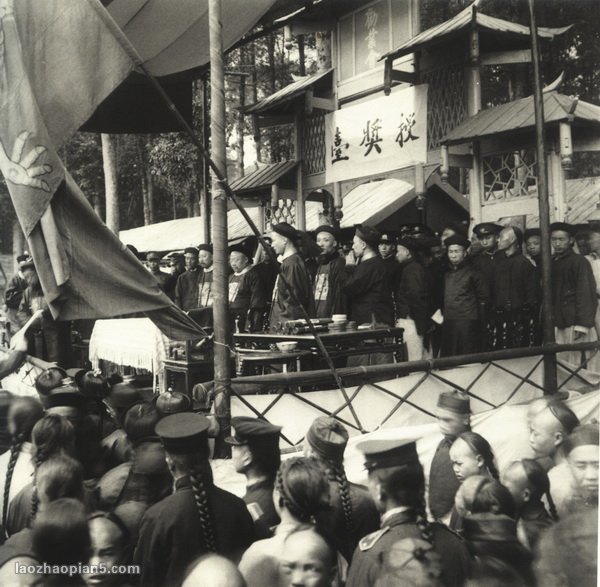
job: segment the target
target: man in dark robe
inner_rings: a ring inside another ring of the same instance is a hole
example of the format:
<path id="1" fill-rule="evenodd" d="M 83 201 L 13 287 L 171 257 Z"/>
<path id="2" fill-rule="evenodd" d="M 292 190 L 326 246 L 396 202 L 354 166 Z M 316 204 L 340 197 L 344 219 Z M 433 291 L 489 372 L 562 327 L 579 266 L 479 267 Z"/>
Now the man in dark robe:
<path id="1" fill-rule="evenodd" d="M 172 276 L 166 272 L 162 271 L 160 268 L 161 255 L 156 252 L 149 252 L 146 256 L 147 265 L 150 272 L 155 278 L 157 281 L 161 290 L 166 293 L 167 292 L 167 288 L 170 283 Z"/>
<path id="2" fill-rule="evenodd" d="M 268 299 L 266 289 L 259 273 L 251 261 L 252 257 L 250 251 L 242 245 L 234 245 L 229 248 L 229 262 L 233 272 L 229 276 L 229 309 L 232 323 L 239 332 L 261 332 Z"/>
<path id="3" fill-rule="evenodd" d="M 198 298 L 198 288 L 199 278 L 202 272 L 199 268 L 198 261 L 198 249 L 194 247 L 187 247 L 184 252 L 186 271 L 179 276 L 175 288 L 175 302 L 179 307 L 185 311 L 197 308 Z"/>
<path id="4" fill-rule="evenodd" d="M 317 318 L 325 318 L 337 314 L 345 313 L 345 303 L 342 291 L 342 285 L 344 277 L 345 260 L 338 254 L 338 232 L 333 226 L 323 225 L 315 229 L 316 241 L 321 250 L 321 254 L 318 258 L 318 267 L 314 284 L 315 314 Z"/>
<path id="5" fill-rule="evenodd" d="M 490 222 L 486 222 L 477 225 L 473 228 L 473 232 L 477 237 L 481 250 L 478 254 L 473 256 L 472 261 L 475 268 L 480 271 L 486 281 L 488 289 L 494 288 L 494 267 L 498 250 L 497 246 L 499 234 L 502 226 Z"/>
<path id="6" fill-rule="evenodd" d="M 550 227 L 553 252 L 552 267 L 552 299 L 557 343 L 590 342 L 597 339 L 595 329 L 595 317 L 597 302 L 596 285 L 591 265 L 585 257 L 578 255 L 573 251 L 574 237 L 574 228 L 569 224 L 562 222 L 554 222 Z M 580 351 L 560 353 L 559 357 L 571 363 L 578 365 L 582 359 Z"/>
<path id="7" fill-rule="evenodd" d="M 271 235 L 273 248 L 280 258 L 281 264 L 281 275 L 277 277 L 273 292 L 272 302 L 269 320 L 269 327 L 271 332 L 277 332 L 286 321 L 299 319 L 304 317 L 299 305 L 292 300 L 288 285 L 294 293 L 298 302 L 302 305 L 310 317 L 314 313 L 314 302 L 310 277 L 296 245 L 298 234 L 297 230 L 286 222 L 273 225 Z M 283 283 L 282 275 L 287 282 L 288 286 Z"/>
<path id="8" fill-rule="evenodd" d="M 397 287 L 400 277 L 401 271 L 401 267 L 396 258 L 396 248 L 393 236 L 389 234 L 382 234 L 379 241 L 378 250 L 380 256 L 388 273 L 388 280 L 393 289 Z"/>
<path id="9" fill-rule="evenodd" d="M 460 484 L 454 472 L 449 452 L 453 442 L 461 433 L 470 430 L 470 404 L 468 395 L 457 390 L 449 392 L 443 392 L 438 396 L 436 415 L 440 431 L 444 437 L 439 444 L 434 455 L 430 468 L 428 501 L 429 509 L 435 520 L 448 522 L 450 513 L 454 505 L 455 496 Z"/>
<path id="10" fill-rule="evenodd" d="M 444 290 L 442 340 L 441 356 L 451 356 L 478 352 L 482 350 L 483 327 L 485 323 L 485 315 L 489 302 L 490 297 L 487 282 L 478 270 L 474 268 L 467 254 L 467 250 L 470 245 L 470 241 L 461 235 L 457 234 L 445 240 L 449 262 L 449 270 L 445 273 Z"/>
<path id="11" fill-rule="evenodd" d="M 394 322 L 392 294 L 392 290 L 385 264 L 377 252 L 381 234 L 373 227 L 366 225 L 357 225 L 351 253 L 346 260 L 346 270 L 349 274 L 343 287 L 343 291 L 347 297 L 349 313 L 348 319 L 359 324 L 376 322 L 383 325 L 392 326 Z"/>

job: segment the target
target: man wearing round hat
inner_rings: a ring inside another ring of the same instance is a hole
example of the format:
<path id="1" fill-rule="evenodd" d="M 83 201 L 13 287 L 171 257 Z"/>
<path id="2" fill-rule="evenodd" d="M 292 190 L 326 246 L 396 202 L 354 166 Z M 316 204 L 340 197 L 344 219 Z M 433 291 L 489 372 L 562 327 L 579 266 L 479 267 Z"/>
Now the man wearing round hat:
<path id="1" fill-rule="evenodd" d="M 310 277 L 303 260 L 298 250 L 297 245 L 299 234 L 295 228 L 286 222 L 282 222 L 273 226 L 270 234 L 272 241 L 272 246 L 281 261 L 280 276 L 277 277 L 273 291 L 269 321 L 269 328 L 271 332 L 277 332 L 286 321 L 299 319 L 304 316 L 298 304 L 292 300 L 288 286 L 294 293 L 297 301 L 311 317 L 314 313 L 314 302 Z M 285 278 L 287 285 L 282 281 L 281 275 Z"/>
<path id="2" fill-rule="evenodd" d="M 250 250 L 245 246 L 240 244 L 229 246 L 229 263 L 233 271 L 229 276 L 229 308 L 232 324 L 238 332 L 258 332 L 262 330 L 264 317 L 268 302 L 268 296 L 261 276 L 252 263 L 252 256 Z"/>
<path id="3" fill-rule="evenodd" d="M 429 279 L 423 266 L 417 256 L 417 252 L 422 247 L 414 237 L 406 236 L 398 240 L 396 250 L 396 259 L 401 269 L 399 282 L 395 290 L 396 325 L 404 329 L 404 339 L 407 349 L 407 357 L 409 361 L 424 359 L 427 352 L 424 338 L 429 327 L 431 311 L 433 305 Z"/>
<path id="4" fill-rule="evenodd" d="M 563 222 L 555 222 L 550 225 L 551 241 L 553 251 L 552 268 L 552 300 L 556 339 L 557 343 L 589 342 L 597 339 L 595 328 L 595 318 L 598 301 L 595 281 L 590 263 L 582 256 L 577 254 L 573 251 L 574 237 L 574 230 L 572 226 Z M 558 357 L 575 365 L 579 365 L 581 361 L 581 351 L 559 353 Z"/>
<path id="5" fill-rule="evenodd" d="M 441 393 L 438 397 L 436 415 L 440 431 L 444 437 L 439 443 L 431 463 L 429 478 L 429 488 L 428 501 L 429 509 L 436 520 L 441 520 L 447 517 L 454 505 L 454 499 L 460 483 L 456 477 L 450 457 L 450 448 L 455 440 L 461 433 L 470 430 L 470 405 L 469 396 L 462 392 L 455 390 Z"/>
<path id="6" fill-rule="evenodd" d="M 565 451 L 567 459 L 574 481 L 574 492 L 571 500 L 567 505 L 567 509 L 574 510 L 584 507 L 598 507 L 599 481 L 599 423 L 595 421 L 575 428 L 565 443 Z"/>
<path id="7" fill-rule="evenodd" d="M 161 255 L 156 252 L 150 252 L 146 254 L 146 259 L 149 271 L 154 276 L 158 283 L 161 290 L 166 293 L 169 285 L 173 277 L 160 269 L 160 265 Z"/>
<path id="8" fill-rule="evenodd" d="M 487 283 L 481 272 L 475 268 L 468 257 L 467 250 L 470 245 L 470 241 L 461 235 L 457 234 L 445 239 L 449 264 L 449 268 L 445 275 L 444 284 L 443 318 L 441 356 L 451 356 L 478 352 L 482 350 L 482 337 L 485 313 L 489 302 L 489 291 Z"/>
<path id="9" fill-rule="evenodd" d="M 348 319 L 359 324 L 370 323 L 377 323 L 392 326 L 394 322 L 394 315 L 392 293 L 392 285 L 389 281 L 388 272 L 383 261 L 377 252 L 381 236 L 376 228 L 364 224 L 357 225 L 351 252 L 346 259 L 348 276 L 342 290 L 347 295 L 349 314 Z"/>
<path id="10" fill-rule="evenodd" d="M 315 314 L 316 318 L 323 318 L 330 317 L 334 314 L 345 313 L 345 301 L 342 292 L 342 285 L 344 276 L 345 260 L 338 254 L 338 232 L 334 227 L 327 225 L 322 225 L 315 230 L 316 242 L 321 249 L 321 253 L 318 258 L 318 267 L 314 284 Z"/>
<path id="11" fill-rule="evenodd" d="M 198 295 L 198 284 L 201 271 L 198 266 L 198 249 L 194 247 L 187 247 L 184 251 L 184 255 L 186 271 L 178 276 L 175 288 L 175 302 L 183 311 L 188 311 L 197 307 Z"/>
<path id="12" fill-rule="evenodd" d="M 493 280 L 494 276 L 494 266 L 496 259 L 498 239 L 502 226 L 489 222 L 485 222 L 477 225 L 472 229 L 477 238 L 482 250 L 479 254 L 473 257 L 473 264 L 483 275 L 489 288 L 492 288 L 494 284 Z"/>
<path id="13" fill-rule="evenodd" d="M 415 437 L 408 434 L 403 438 L 391 439 L 364 438 L 356 447 L 365 455 L 365 467 L 368 472 L 368 488 L 381 514 L 381 529 L 364 537 L 360 542 L 355 552 L 348 572 L 347 587 L 370 587 L 375 585 L 380 571 L 382 556 L 398 541 L 407 538 L 423 539 L 430 544 L 440 557 L 443 571 L 443 585 L 462 585 L 467 576 L 469 565 L 468 551 L 460 538 L 442 524 L 427 522 L 423 499 L 425 487 L 424 475 L 417 453 Z"/>
<path id="14" fill-rule="evenodd" d="M 247 480 L 246 493 L 243 498 L 255 524 L 256 533 L 258 538 L 266 538 L 272 536 L 272 529 L 279 524 L 280 520 L 274 507 L 273 494 L 275 480 L 280 463 L 280 454 L 279 443 L 281 427 L 273 425 L 266 421 L 250 417 L 232 417 L 231 422 L 231 436 L 225 440 L 232 448 L 232 462 L 237 473 L 243 474 Z"/>
<path id="15" fill-rule="evenodd" d="M 165 449 L 167 463 L 174 481 L 174 493 L 152 506 L 144 514 L 140 525 L 139 536 L 133 562 L 141 567 L 140 585 L 147 587 L 168 587 L 181 585 L 187 567 L 199 556 L 212 551 L 225 556 L 236 563 L 255 538 L 253 522 L 243 501 L 232 494 L 215 486 L 209 459 L 208 435 L 209 421 L 200 414 L 184 412 L 168 416 L 159 421 L 155 429 Z"/>

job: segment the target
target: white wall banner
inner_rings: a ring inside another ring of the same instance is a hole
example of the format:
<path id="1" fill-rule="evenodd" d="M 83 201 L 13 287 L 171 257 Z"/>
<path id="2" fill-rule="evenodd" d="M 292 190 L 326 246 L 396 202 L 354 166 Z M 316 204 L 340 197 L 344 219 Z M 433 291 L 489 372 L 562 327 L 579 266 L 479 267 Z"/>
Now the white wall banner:
<path id="1" fill-rule="evenodd" d="M 420 162 L 425 163 L 427 159 L 427 85 L 414 86 L 370 101 L 338 110 L 326 116 L 326 183 L 336 182 L 398 169 Z"/>

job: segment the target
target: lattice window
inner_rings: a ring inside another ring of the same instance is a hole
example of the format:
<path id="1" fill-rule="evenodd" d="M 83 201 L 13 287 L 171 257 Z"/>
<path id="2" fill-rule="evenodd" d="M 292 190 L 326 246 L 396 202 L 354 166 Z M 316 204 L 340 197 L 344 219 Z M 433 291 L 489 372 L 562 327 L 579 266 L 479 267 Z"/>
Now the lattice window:
<path id="1" fill-rule="evenodd" d="M 467 118 L 467 108 L 463 65 L 449 65 L 422 74 L 423 82 L 429 84 L 428 95 L 428 117 L 427 126 L 429 150 L 436 149 L 439 145 L 440 139 Z"/>
<path id="2" fill-rule="evenodd" d="M 319 174 L 325 171 L 325 111 L 315 110 L 313 113 L 305 118 L 303 137 L 303 156 L 304 170 L 307 175 Z"/>
<path id="3" fill-rule="evenodd" d="M 272 208 L 271 206 L 267 206 L 266 211 L 266 218 L 267 224 L 273 225 L 282 222 L 286 222 L 292 225 L 296 225 L 296 204 L 295 200 L 289 199 L 280 199 L 277 208 Z"/>
<path id="4" fill-rule="evenodd" d="M 500 153 L 489 156 L 483 158 L 484 190 L 484 201 L 489 203 L 494 201 L 518 197 L 528 196 L 537 190 L 537 163 L 535 151 L 531 148 Z"/>

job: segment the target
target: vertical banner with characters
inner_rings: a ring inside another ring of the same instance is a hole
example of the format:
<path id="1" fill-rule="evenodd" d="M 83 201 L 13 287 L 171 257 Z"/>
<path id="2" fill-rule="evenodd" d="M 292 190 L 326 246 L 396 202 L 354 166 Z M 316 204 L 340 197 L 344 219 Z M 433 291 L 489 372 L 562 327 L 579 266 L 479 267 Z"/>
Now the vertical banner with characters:
<path id="1" fill-rule="evenodd" d="M 412 87 L 353 106 L 338 110 L 326 116 L 326 183 L 336 182 L 397 169 L 417 163 L 425 163 L 427 158 L 427 85 Z"/>

